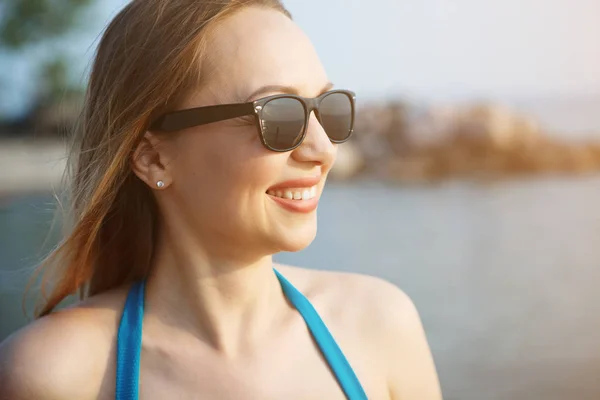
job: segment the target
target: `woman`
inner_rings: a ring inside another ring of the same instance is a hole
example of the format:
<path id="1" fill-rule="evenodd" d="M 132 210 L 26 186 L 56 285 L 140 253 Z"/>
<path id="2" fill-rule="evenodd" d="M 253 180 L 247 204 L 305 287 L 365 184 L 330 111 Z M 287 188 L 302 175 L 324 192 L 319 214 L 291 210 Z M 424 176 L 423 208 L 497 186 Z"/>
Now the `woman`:
<path id="1" fill-rule="evenodd" d="M 399 289 L 382 280 L 354 274 L 326 272 L 272 264 L 273 253 L 304 249 L 316 235 L 316 206 L 339 145 L 351 135 L 354 113 L 354 93 L 333 88 L 311 44 L 277 0 L 211 1 L 136 0 L 126 6 L 109 25 L 100 43 L 89 82 L 80 138 L 72 153 L 74 229 L 44 264 L 53 267 L 54 285 L 37 321 L 9 338 L 1 347 L 0 399 L 282 399 L 378 399 L 433 400 L 441 397 L 434 367 L 419 318 L 412 303 Z M 76 290 L 87 297 L 73 307 L 52 313 L 57 304 Z"/>

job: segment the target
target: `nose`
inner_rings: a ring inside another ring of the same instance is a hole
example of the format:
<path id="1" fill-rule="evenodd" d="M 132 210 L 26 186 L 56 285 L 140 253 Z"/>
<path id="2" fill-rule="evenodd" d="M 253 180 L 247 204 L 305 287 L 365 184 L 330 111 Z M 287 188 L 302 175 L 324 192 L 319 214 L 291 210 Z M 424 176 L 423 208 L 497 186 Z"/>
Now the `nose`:
<path id="1" fill-rule="evenodd" d="M 296 160 L 302 162 L 311 162 L 325 167 L 329 169 L 335 160 L 337 149 L 337 145 L 331 142 L 324 129 L 312 111 L 311 113 L 307 128 L 306 135 L 301 145 L 292 151 L 292 157 Z"/>

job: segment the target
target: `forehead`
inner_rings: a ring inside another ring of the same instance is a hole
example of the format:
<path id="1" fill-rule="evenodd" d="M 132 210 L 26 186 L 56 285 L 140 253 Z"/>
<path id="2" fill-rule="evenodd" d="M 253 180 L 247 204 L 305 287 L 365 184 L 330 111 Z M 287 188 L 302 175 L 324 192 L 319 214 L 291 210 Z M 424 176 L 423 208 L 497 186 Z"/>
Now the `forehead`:
<path id="1" fill-rule="evenodd" d="M 208 55 L 205 72 L 209 74 L 207 90 L 223 100 L 242 101 L 251 93 L 263 85 L 284 85 L 296 87 L 302 96 L 316 96 L 329 81 L 313 45 L 301 29 L 285 15 L 278 11 L 259 7 L 248 7 L 223 20 L 210 34 L 208 48 Z"/>

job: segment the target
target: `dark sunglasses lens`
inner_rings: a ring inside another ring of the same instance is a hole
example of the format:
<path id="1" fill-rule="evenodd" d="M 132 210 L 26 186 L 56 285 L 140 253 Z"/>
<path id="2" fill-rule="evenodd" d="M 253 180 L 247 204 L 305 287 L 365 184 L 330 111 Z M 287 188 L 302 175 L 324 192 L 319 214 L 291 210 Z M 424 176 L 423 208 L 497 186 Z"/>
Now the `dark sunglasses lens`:
<path id="1" fill-rule="evenodd" d="M 278 98 L 268 102 L 263 106 L 262 115 L 262 132 L 265 143 L 272 148 L 276 150 L 285 150 L 293 148 L 300 141 L 302 133 L 304 129 L 305 117 L 305 112 L 303 104 L 299 100 L 292 98 Z"/>
<path id="2" fill-rule="evenodd" d="M 329 138 L 334 142 L 342 142 L 349 138 L 352 129 L 353 115 L 353 109 L 351 99 L 347 94 L 336 92 L 328 95 L 322 99 L 319 108 L 320 121 Z"/>

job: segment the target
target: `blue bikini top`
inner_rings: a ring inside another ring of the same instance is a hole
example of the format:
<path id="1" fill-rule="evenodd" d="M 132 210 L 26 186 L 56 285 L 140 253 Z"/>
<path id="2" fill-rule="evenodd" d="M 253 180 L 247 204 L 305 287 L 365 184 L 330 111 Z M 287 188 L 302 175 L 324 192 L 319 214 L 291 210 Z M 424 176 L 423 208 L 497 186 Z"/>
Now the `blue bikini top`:
<path id="1" fill-rule="evenodd" d="M 120 322 L 117 339 L 116 396 L 116 400 L 138 400 L 139 388 L 139 374 L 144 306 L 145 280 L 133 284 L 129 291 Z M 352 400 L 365 400 L 367 397 L 358 379 L 349 363 L 326 326 L 308 299 L 299 291 L 284 277 L 278 271 L 274 270 L 285 295 L 302 316 L 305 322 L 325 359 L 333 372 L 347 399 Z"/>

